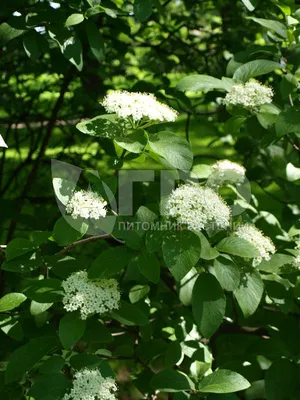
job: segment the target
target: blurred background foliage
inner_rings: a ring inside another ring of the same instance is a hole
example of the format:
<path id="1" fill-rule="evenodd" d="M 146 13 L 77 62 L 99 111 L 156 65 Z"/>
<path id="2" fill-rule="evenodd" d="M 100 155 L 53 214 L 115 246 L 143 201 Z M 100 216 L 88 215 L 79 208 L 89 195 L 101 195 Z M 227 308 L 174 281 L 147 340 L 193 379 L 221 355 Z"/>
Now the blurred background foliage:
<path id="1" fill-rule="evenodd" d="M 190 140 L 195 157 L 195 165 L 211 164 L 219 159 L 228 158 L 240 162 L 246 167 L 259 214 L 254 215 L 257 225 L 264 228 L 264 233 L 281 238 L 283 247 L 290 246 L 284 232 L 299 233 L 299 181 L 287 173 L 287 164 L 299 169 L 299 134 L 276 138 L 272 129 L 267 130 L 256 118 L 249 118 L 240 131 L 239 118 L 232 120 L 219 99 L 223 94 L 217 91 L 190 93 L 179 92 L 175 86 L 181 78 L 193 74 L 207 74 L 215 77 L 232 76 L 237 67 L 248 61 L 259 59 L 273 60 L 284 64 L 286 70 L 263 76 L 263 81 L 273 87 L 276 94 L 275 103 L 284 109 L 292 104 L 299 108 L 300 50 L 297 27 L 300 19 L 296 1 L 258 0 L 138 0 L 132 1 L 114 0 L 70 0 L 53 2 L 45 0 L 3 0 L 0 9 L 0 51 L 1 75 L 0 132 L 9 147 L 0 151 L 0 232 L 1 244 L 7 244 L 14 236 L 22 236 L 32 230 L 51 230 L 60 213 L 56 205 L 51 180 L 51 159 L 57 159 L 85 169 L 97 169 L 102 177 L 112 176 L 119 160 L 112 142 L 83 135 L 74 127 L 78 121 L 104 113 L 101 101 L 109 89 L 150 92 L 179 111 L 180 115 L 172 130 Z M 252 358 L 250 340 L 262 340 L 262 331 L 255 335 L 239 334 L 233 339 L 225 335 L 220 336 L 214 344 L 217 357 L 216 364 L 238 362 L 247 350 Z M 269 313 L 270 324 L 279 324 L 288 337 L 285 352 L 294 351 L 292 344 L 298 340 L 291 331 L 295 322 L 282 314 L 275 323 L 273 313 Z M 293 40 L 283 40 L 275 29 L 258 24 L 253 18 L 269 19 L 297 29 L 292 33 L 286 30 L 281 35 L 294 35 L 296 44 L 290 45 Z M 161 168 L 141 156 L 134 159 L 123 159 L 125 168 Z M 118 381 L 127 381 L 132 367 L 127 360 Z M 257 327 L 267 316 L 267 311 L 261 311 L 250 324 Z M 259 382 L 261 376 L 254 367 L 249 367 L 246 376 Z M 262 353 L 267 356 L 276 352 L 276 341 Z M 128 394 L 125 383 L 121 399 L 133 399 L 134 394 Z M 265 358 L 261 356 L 256 362 L 264 369 Z M 249 392 L 247 399 L 258 398 Z M 135 196 L 147 196 L 142 191 Z M 266 116 L 265 126 L 269 127 L 269 121 Z M 202 166 L 194 171 L 201 174 Z M 168 307 L 164 314 L 168 320 Z"/>

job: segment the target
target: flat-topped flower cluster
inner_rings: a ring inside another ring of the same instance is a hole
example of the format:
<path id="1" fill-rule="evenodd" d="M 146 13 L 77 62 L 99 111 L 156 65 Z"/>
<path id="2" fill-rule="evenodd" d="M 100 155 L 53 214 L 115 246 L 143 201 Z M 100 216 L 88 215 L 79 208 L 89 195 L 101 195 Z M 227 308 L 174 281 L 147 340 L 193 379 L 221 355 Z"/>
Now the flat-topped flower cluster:
<path id="1" fill-rule="evenodd" d="M 224 105 L 234 105 L 249 108 L 257 108 L 264 104 L 272 103 L 273 92 L 272 89 L 256 81 L 249 81 L 244 84 L 237 84 L 233 85 L 226 95 L 223 101 Z"/>
<path id="2" fill-rule="evenodd" d="M 275 253 L 276 249 L 273 243 L 270 238 L 266 236 L 257 228 L 253 225 L 246 223 L 248 224 L 243 224 L 238 226 L 235 230 L 233 234 L 239 237 L 244 239 L 253 244 L 260 254 L 259 257 L 254 258 L 254 264 L 257 265 L 263 260 L 269 261 L 271 257 L 271 254 Z"/>
<path id="3" fill-rule="evenodd" d="M 89 218 L 98 220 L 101 217 L 105 217 L 107 213 L 107 208 L 106 210 L 107 202 L 103 198 L 103 197 L 94 192 L 90 190 L 80 190 L 74 192 L 73 195 L 69 201 L 66 206 L 66 212 L 72 216 L 75 220 L 79 217 L 87 219 Z"/>
<path id="4" fill-rule="evenodd" d="M 178 113 L 170 107 L 158 101 L 155 96 L 149 93 L 141 93 L 135 92 L 131 93 L 126 91 L 115 91 L 105 96 L 102 104 L 108 113 L 116 113 L 119 118 L 132 118 L 135 122 L 144 119 L 155 121 L 163 121 L 170 122 L 176 120 Z"/>
<path id="5" fill-rule="evenodd" d="M 246 170 L 243 166 L 239 164 L 226 159 L 224 159 L 216 162 L 212 167 L 213 174 L 210 175 L 208 179 L 208 185 L 214 186 L 218 186 L 226 183 L 239 184 L 244 182 Z"/>
<path id="6" fill-rule="evenodd" d="M 233 171 L 242 175 L 245 175 L 246 169 L 241 165 L 237 163 L 231 161 L 227 159 L 223 159 L 216 162 L 216 163 L 212 165 L 213 170 L 221 172 L 232 171 Z"/>
<path id="7" fill-rule="evenodd" d="M 72 274 L 65 280 L 62 282 L 62 286 L 65 292 L 63 300 L 64 308 L 70 312 L 79 310 L 80 312 L 81 319 L 87 319 L 87 317 L 93 314 L 103 314 L 119 307 L 120 297 L 120 292 L 118 286 L 118 282 L 114 279 L 103 279 L 96 281 L 89 280 L 87 271 L 80 271 Z"/>
<path id="8" fill-rule="evenodd" d="M 86 368 L 75 373 L 73 381 L 73 386 L 69 393 L 65 394 L 62 400 L 116 400 L 115 392 L 117 391 L 117 387 L 114 380 L 110 377 L 104 378 L 101 374 L 99 370 L 91 370 Z"/>
<path id="9" fill-rule="evenodd" d="M 210 188 L 189 184 L 185 184 L 172 191 L 165 205 L 165 211 L 167 216 L 175 218 L 178 224 L 185 226 L 189 229 L 193 229 L 197 231 L 207 228 L 209 224 L 214 224 L 221 228 L 225 228 L 229 226 L 231 213 L 230 209 L 222 198 Z"/>

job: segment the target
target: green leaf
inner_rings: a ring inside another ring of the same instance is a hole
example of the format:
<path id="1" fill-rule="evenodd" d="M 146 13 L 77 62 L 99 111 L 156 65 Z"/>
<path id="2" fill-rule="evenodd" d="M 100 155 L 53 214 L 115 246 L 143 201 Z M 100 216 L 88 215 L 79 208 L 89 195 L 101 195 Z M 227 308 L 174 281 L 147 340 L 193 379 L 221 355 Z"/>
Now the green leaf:
<path id="1" fill-rule="evenodd" d="M 234 291 L 234 295 L 245 317 L 248 317 L 253 314 L 256 310 L 261 300 L 264 288 L 264 286 L 260 275 L 258 271 L 253 270 L 244 274 L 241 279 L 241 282 L 238 288 Z"/>
<path id="2" fill-rule="evenodd" d="M 266 398 L 269 400 L 295 399 L 298 398 L 298 394 L 296 390 L 299 380 L 299 366 L 295 365 L 291 360 L 285 359 L 282 358 L 274 361 L 271 366 L 266 372 L 265 379 L 265 386 Z"/>
<path id="3" fill-rule="evenodd" d="M 169 232 L 165 235 L 162 249 L 165 262 L 170 271 L 176 280 L 178 281 L 182 280 L 191 269 L 195 266 L 198 261 L 200 257 L 201 248 L 200 241 L 197 235 L 192 232 L 188 231 L 172 231 L 174 232 Z"/>
<path id="4" fill-rule="evenodd" d="M 10 359 L 5 373 L 5 377 L 6 383 L 10 383 L 20 379 L 24 374 L 30 370 L 45 356 L 54 349 L 57 345 L 57 341 L 56 337 L 48 336 L 41 336 L 37 338 L 32 339 L 26 344 L 14 351 Z"/>
<path id="5" fill-rule="evenodd" d="M 180 343 L 178 341 L 174 341 L 169 344 L 166 350 L 165 358 L 165 362 L 166 368 L 170 368 L 174 366 L 181 360 L 182 356 L 182 351 Z"/>
<path id="6" fill-rule="evenodd" d="M 163 240 L 163 232 L 158 230 L 153 231 L 149 230 L 151 231 L 147 231 L 145 238 L 145 242 L 147 250 L 150 252 L 154 252 L 159 251 L 162 246 Z"/>
<path id="7" fill-rule="evenodd" d="M 86 222 L 79 219 L 75 221 L 72 217 L 66 216 L 60 218 L 55 224 L 53 231 L 53 239 L 61 246 L 66 246 L 73 243 L 78 240 L 87 232 L 88 226 Z M 78 229 L 74 229 L 75 226 Z"/>
<path id="8" fill-rule="evenodd" d="M 105 57 L 105 53 L 104 40 L 99 30 L 96 25 L 96 24 L 91 21 L 87 21 L 86 29 L 87 31 L 87 35 L 90 47 L 93 54 L 97 60 L 101 63 L 104 61 Z"/>
<path id="9" fill-rule="evenodd" d="M 138 307 L 124 301 L 121 301 L 120 307 L 119 310 L 111 313 L 111 316 L 118 321 L 123 324 L 129 326 L 133 326 L 138 325 L 140 326 L 147 325 L 149 321 L 147 316 Z"/>
<path id="10" fill-rule="evenodd" d="M 211 260 L 216 258 L 217 256 L 218 258 L 219 253 L 216 249 L 211 247 L 209 242 L 205 236 L 201 232 L 197 232 L 198 237 L 199 236 L 201 244 L 201 249 L 200 258 L 206 260 Z"/>
<path id="11" fill-rule="evenodd" d="M 152 3 L 154 7 L 156 7 L 159 12 L 162 13 L 163 13 L 164 10 L 160 2 L 160 0 L 151 0 Z"/>
<path id="12" fill-rule="evenodd" d="M 154 254 L 149 252 L 146 250 L 142 249 L 142 251 L 138 256 L 138 263 L 140 272 L 150 281 L 154 283 L 158 283 L 159 282 L 160 274 L 160 266 L 159 262 L 157 258 Z"/>
<path id="13" fill-rule="evenodd" d="M 222 252 L 238 256 L 245 258 L 254 258 L 259 256 L 260 254 L 256 247 L 253 244 L 246 240 L 242 238 L 240 238 L 236 236 L 230 236 L 223 239 L 217 244 L 216 248 L 221 252 Z"/>
<path id="14" fill-rule="evenodd" d="M 83 68 L 82 49 L 82 45 L 80 40 L 75 36 L 71 36 L 71 32 L 66 29 L 55 28 L 53 25 L 50 30 L 49 28 L 48 31 L 50 38 L 54 40 L 58 44 L 61 51 L 65 58 L 74 65 L 80 72 Z"/>
<path id="15" fill-rule="evenodd" d="M 65 23 L 65 26 L 68 27 L 79 24 L 84 21 L 84 17 L 83 14 L 79 13 L 73 13 L 75 14 L 71 14 L 67 19 Z"/>
<path id="16" fill-rule="evenodd" d="M 186 306 L 190 305 L 192 301 L 192 296 L 193 288 L 198 277 L 198 272 L 196 268 L 192 268 L 180 282 L 178 286 L 179 296 L 180 301 Z"/>
<path id="17" fill-rule="evenodd" d="M 162 157 L 173 167 L 183 171 L 188 171 L 191 169 L 193 161 L 193 154 L 189 143 L 184 139 L 172 132 L 167 131 L 163 131 L 156 134 L 151 134 L 149 138 L 149 145 L 152 151 L 158 155 Z"/>
<path id="18" fill-rule="evenodd" d="M 267 19 L 257 18 L 253 17 L 249 17 L 249 19 L 250 19 L 269 30 L 276 32 L 278 35 L 285 39 L 287 38 L 287 29 L 284 24 L 278 21 Z"/>
<path id="19" fill-rule="evenodd" d="M 34 61 L 35 61 L 39 58 L 41 54 L 41 50 L 39 45 L 40 35 L 34 30 L 30 30 L 23 38 L 23 46 L 26 53 L 28 57 Z"/>
<path id="20" fill-rule="evenodd" d="M 250 0 L 241 0 L 242 2 L 249 11 L 254 11 L 255 7 Z"/>
<path id="21" fill-rule="evenodd" d="M 123 136 L 123 131 L 122 126 L 116 119 L 115 115 L 101 115 L 91 119 L 81 122 L 76 125 L 76 128 L 83 133 L 93 136 L 112 139 Z"/>
<path id="22" fill-rule="evenodd" d="M 158 218 L 156 214 L 148 208 L 144 206 L 140 206 L 135 215 L 135 219 L 140 222 L 146 222 L 150 223 L 155 221 Z"/>
<path id="23" fill-rule="evenodd" d="M 262 60 L 257 60 L 251 61 L 243 65 L 236 70 L 233 77 L 235 80 L 245 82 L 254 77 L 270 73 L 276 69 L 282 69 L 283 65 L 273 61 L 260 59 Z"/>
<path id="24" fill-rule="evenodd" d="M 224 132 L 227 134 L 231 135 L 235 134 L 239 132 L 242 126 L 247 119 L 246 117 L 242 116 L 233 116 L 227 120 L 224 125 Z"/>
<path id="25" fill-rule="evenodd" d="M 185 77 L 179 81 L 177 85 L 177 89 L 183 91 L 194 91 L 213 90 L 217 89 L 222 90 L 228 90 L 229 88 L 228 83 L 219 79 L 206 75 L 190 75 L 192 76 Z"/>
<path id="26" fill-rule="evenodd" d="M 37 302 L 42 303 L 47 303 L 58 302 L 62 300 L 63 293 L 60 280 L 56 279 L 43 279 L 41 280 L 34 280 L 25 288 L 24 292 L 28 298 Z"/>
<path id="27" fill-rule="evenodd" d="M 60 320 L 59 327 L 59 337 L 62 344 L 65 349 L 68 349 L 74 346 L 82 337 L 85 331 L 86 321 L 81 319 L 78 313 L 74 312 L 72 313 L 68 313 Z"/>
<path id="28" fill-rule="evenodd" d="M 105 13 L 105 8 L 100 6 L 99 4 L 97 5 L 92 6 L 86 10 L 85 15 L 88 18 L 90 18 L 101 13 Z M 87 21 L 90 22 L 92 21 Z"/>
<path id="29" fill-rule="evenodd" d="M 63 357 L 56 355 L 53 356 L 49 358 L 44 362 L 43 363 L 39 369 L 40 372 L 44 374 L 53 374 L 61 371 L 65 363 L 65 361 Z"/>
<path id="30" fill-rule="evenodd" d="M 151 0 L 134 0 L 134 13 L 136 18 L 140 21 L 145 21 L 149 18 L 152 13 L 152 4 Z"/>
<path id="31" fill-rule="evenodd" d="M 73 368 L 77 370 L 81 369 L 85 367 L 93 367 L 93 368 L 97 367 L 101 364 L 103 360 L 102 360 L 95 354 L 89 354 L 82 353 L 74 355 L 70 358 L 70 363 Z"/>
<path id="32" fill-rule="evenodd" d="M 101 255 L 94 260 L 88 273 L 90 279 L 101 278 L 108 278 L 117 274 L 122 271 L 125 266 L 129 263 L 134 254 L 132 251 L 125 246 L 118 246 L 104 251 Z"/>
<path id="33" fill-rule="evenodd" d="M 104 12 L 110 17 L 115 19 L 116 17 L 117 19 L 117 15 L 116 12 L 112 9 L 108 8 L 104 8 Z"/>
<path id="34" fill-rule="evenodd" d="M 258 114 L 257 113 L 257 118 L 259 122 L 263 128 L 268 129 L 272 127 L 275 123 L 277 119 L 278 114 L 280 113 L 280 109 L 273 104 L 272 103 L 270 104 L 265 104 L 260 107 L 260 110 Z"/>
<path id="35" fill-rule="evenodd" d="M 147 285 L 135 285 L 130 289 L 129 296 L 130 301 L 132 304 L 136 303 L 142 299 L 149 293 L 150 289 L 151 288 Z"/>
<path id="36" fill-rule="evenodd" d="M 98 355 L 92 354 L 85 354 L 83 353 L 75 355 L 71 357 L 70 362 L 71 366 L 76 370 L 78 370 L 86 367 L 93 368 L 97 367 L 97 368 L 101 373 L 104 378 L 107 377 L 111 377 L 115 379 L 114 373 L 111 368 L 109 364 L 104 360 L 100 358 L 101 354 L 101 350 L 98 350 L 97 353 Z M 106 354 L 105 351 L 104 349 L 104 354 Z"/>
<path id="37" fill-rule="evenodd" d="M 136 250 L 140 250 L 140 249 L 142 245 L 142 237 L 137 230 L 131 230 L 125 229 L 127 230 L 120 230 L 115 236 L 124 240 L 127 246 L 131 249 Z"/>
<path id="38" fill-rule="evenodd" d="M 17 257 L 27 253 L 33 251 L 36 247 L 32 242 L 26 239 L 20 238 L 16 238 L 18 239 L 14 239 L 8 244 L 5 252 L 6 260 L 9 261 Z"/>
<path id="39" fill-rule="evenodd" d="M 12 310 L 19 306 L 19 305 L 25 301 L 27 297 L 24 294 L 20 293 L 9 293 L 1 298 L 0 301 L 0 312 L 2 312 Z"/>
<path id="40" fill-rule="evenodd" d="M 41 256 L 39 252 L 36 252 L 32 253 L 27 253 L 21 256 L 15 258 L 10 261 L 4 261 L 1 266 L 1 269 L 7 271 L 11 272 L 26 273 L 33 271 L 40 267 L 43 263 Z"/>
<path id="41" fill-rule="evenodd" d="M 163 392 L 171 392 L 171 393 L 184 391 L 185 390 L 194 390 L 194 384 L 187 375 L 181 372 L 170 369 L 166 369 L 161 371 L 154 375 L 150 382 L 150 387 L 156 390 Z"/>
<path id="42" fill-rule="evenodd" d="M 17 341 L 22 341 L 24 337 L 24 334 L 22 326 L 19 319 L 20 319 L 19 315 L 7 316 L 9 315 L 0 315 L 0 328 L 3 333 L 8 336 Z"/>
<path id="43" fill-rule="evenodd" d="M 65 58 L 73 64 L 80 71 L 82 70 L 83 66 L 82 49 L 82 45 L 80 40 L 75 36 L 73 36 L 63 43 L 62 52 Z"/>
<path id="44" fill-rule="evenodd" d="M 275 128 L 277 137 L 281 137 L 287 134 L 292 133 L 296 133 L 300 132 L 300 119 L 299 115 L 300 111 L 294 108 L 288 108 L 288 109 L 281 112 L 277 118 L 275 125 Z"/>
<path id="45" fill-rule="evenodd" d="M 226 300 L 223 290 L 216 278 L 212 275 L 208 273 L 201 273 L 198 278 L 193 288 L 192 301 L 192 309 L 194 317 L 200 331 L 205 338 L 209 338 L 219 328 L 225 314 Z"/>
<path id="46" fill-rule="evenodd" d="M 86 342 L 103 343 L 110 343 L 113 339 L 108 328 L 95 317 L 91 317 L 86 320 L 86 328 L 82 340 Z"/>
<path id="47" fill-rule="evenodd" d="M 144 149 L 148 142 L 148 138 L 146 133 L 143 129 L 139 129 L 137 130 L 131 134 L 125 137 L 120 138 L 116 138 L 115 141 L 119 146 L 133 153 L 142 153 Z"/>
<path id="48" fill-rule="evenodd" d="M 50 308 L 53 304 L 54 303 L 39 303 L 33 300 L 32 299 L 30 307 L 30 311 L 31 315 L 35 316 L 43 313 Z"/>
<path id="49" fill-rule="evenodd" d="M 69 180 L 60 178 L 53 178 L 52 183 L 54 190 L 56 196 L 61 203 L 66 206 L 67 204 L 70 200 L 73 195 L 74 191 L 78 189 L 79 190 L 75 183 Z"/>
<path id="50" fill-rule="evenodd" d="M 7 23 L 5 22 L 0 25 L 0 45 L 1 47 L 5 46 L 8 42 L 16 38 L 24 33 L 24 30 L 22 30 L 16 29 L 12 27 Z"/>
<path id="51" fill-rule="evenodd" d="M 274 273 L 279 273 L 281 268 L 282 267 L 286 265 L 292 265 L 294 262 L 294 258 L 293 256 L 284 254 L 276 253 L 271 256 L 270 260 L 266 261 L 267 260 L 264 260 L 256 267 L 260 270 L 265 272 Z"/>
<path id="52" fill-rule="evenodd" d="M 34 381 L 34 383 L 30 389 L 26 394 L 32 398 L 42 400 L 61 400 L 71 387 L 71 381 L 69 380 L 63 375 L 59 373 L 52 374 L 48 374 Z"/>
<path id="53" fill-rule="evenodd" d="M 200 383 L 198 391 L 206 393 L 231 393 L 247 389 L 251 384 L 241 375 L 234 371 L 222 369 L 220 369 L 205 377 Z"/>
<path id="54" fill-rule="evenodd" d="M 214 267 L 217 279 L 223 288 L 228 291 L 232 291 L 238 288 L 240 281 L 240 273 L 239 269 L 233 260 L 228 256 L 224 255 L 219 257 L 214 262 Z"/>

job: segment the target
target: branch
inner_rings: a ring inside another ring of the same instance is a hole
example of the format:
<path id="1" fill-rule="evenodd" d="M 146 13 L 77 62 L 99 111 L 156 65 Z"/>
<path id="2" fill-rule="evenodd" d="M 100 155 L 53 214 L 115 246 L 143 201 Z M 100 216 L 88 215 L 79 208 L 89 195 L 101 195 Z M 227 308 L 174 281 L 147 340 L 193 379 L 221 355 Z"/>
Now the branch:
<path id="1" fill-rule="evenodd" d="M 293 141 L 289 134 L 286 134 L 286 136 L 289 142 L 296 151 L 300 152 L 300 147 L 297 146 Z"/>
<path id="2" fill-rule="evenodd" d="M 60 109 L 63 105 L 64 97 L 69 85 L 73 78 L 72 70 L 71 68 L 65 76 L 60 90 L 60 94 L 53 108 L 51 117 L 47 126 L 46 131 L 45 137 L 43 141 L 39 152 L 35 160 L 34 164 L 30 173 L 27 181 L 21 194 L 21 198 L 26 197 L 32 186 L 38 170 L 39 165 L 41 160 L 44 156 L 47 146 L 51 138 L 53 129 L 55 126 Z M 17 221 L 13 220 L 9 228 L 7 238 L 8 243 L 12 238 L 17 225 Z M 20 213 L 23 207 L 23 203 L 20 203 L 17 208 L 16 213 Z"/>
<path id="3" fill-rule="evenodd" d="M 77 241 L 65 247 L 57 253 L 56 254 L 56 255 L 60 255 L 64 254 L 73 248 L 83 244 L 85 244 L 96 241 L 102 239 L 109 239 L 111 238 L 119 242 L 120 243 L 124 244 L 124 242 L 116 238 L 110 234 L 103 234 L 105 235 L 100 235 L 94 236 Z"/>

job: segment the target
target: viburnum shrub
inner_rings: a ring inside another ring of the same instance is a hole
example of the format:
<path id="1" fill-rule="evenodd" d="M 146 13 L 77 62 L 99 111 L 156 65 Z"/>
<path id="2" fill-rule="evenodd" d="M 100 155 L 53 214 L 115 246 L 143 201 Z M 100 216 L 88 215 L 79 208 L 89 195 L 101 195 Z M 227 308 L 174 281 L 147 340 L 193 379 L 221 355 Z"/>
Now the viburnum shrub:
<path id="1" fill-rule="evenodd" d="M 0 328 L 12 351 L 2 353 L 0 379 L 1 400 L 113 400 L 117 399 L 230 400 L 300 400 L 299 364 L 300 304 L 299 148 L 300 128 L 298 83 L 299 77 L 298 64 L 290 65 L 280 50 L 298 49 L 300 12 L 293 1 L 273 1 L 285 14 L 285 21 L 248 17 L 267 31 L 266 44 L 260 44 L 248 54 L 228 55 L 227 73 L 220 79 L 210 75 L 196 74 L 184 77 L 164 96 L 136 91 L 108 90 L 101 102 L 103 114 L 78 122 L 72 134 L 113 149 L 116 155 L 111 164 L 113 173 L 102 178 L 97 170 L 80 168 L 63 160 L 52 160 L 53 206 L 59 216 L 51 231 L 34 230 L 28 235 L 18 235 L 1 248 L 5 256 L 1 265 L 5 282 L 0 304 Z M 238 157 L 214 158 L 210 164 L 200 162 L 188 133 L 171 130 L 180 116 L 182 102 L 192 115 L 199 93 L 210 96 L 210 102 L 225 117 L 218 124 L 221 140 L 237 150 Z M 278 199 L 271 193 L 282 207 L 279 220 L 267 206 L 262 207 L 260 193 L 267 190 L 263 180 L 256 184 L 256 174 L 272 176 L 284 195 Z M 113 11 L 101 2 L 88 1 L 90 12 L 72 14 L 65 23 L 68 28 L 101 12 L 110 15 Z M 59 42 L 59 49 L 70 62 L 76 65 L 76 57 L 68 57 L 56 34 L 51 33 L 51 23 L 49 29 L 51 39 Z M 146 12 L 142 1 L 135 1 L 135 13 Z M 254 10 L 257 2 L 242 0 L 248 11 Z M 144 2 L 151 6 L 160 7 L 160 2 Z M 0 146 L 5 147 L 6 143 L 0 135 Z M 91 41 L 91 52 L 97 51 Z M 265 58 L 260 57 L 259 45 Z"/>

